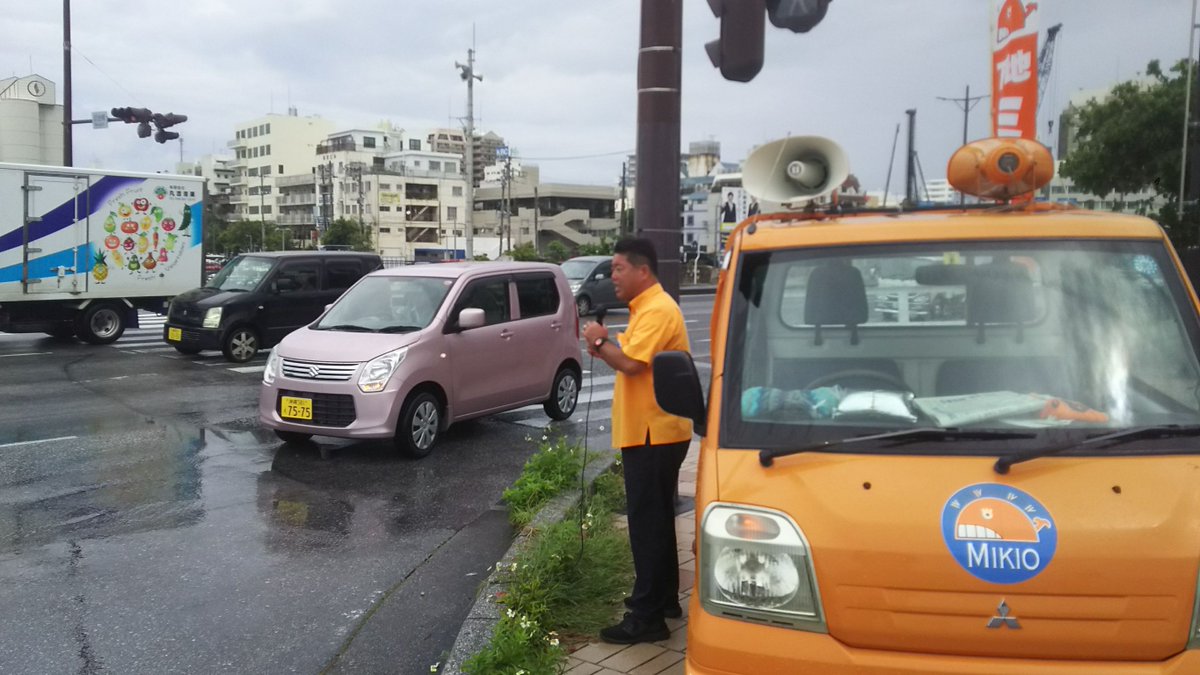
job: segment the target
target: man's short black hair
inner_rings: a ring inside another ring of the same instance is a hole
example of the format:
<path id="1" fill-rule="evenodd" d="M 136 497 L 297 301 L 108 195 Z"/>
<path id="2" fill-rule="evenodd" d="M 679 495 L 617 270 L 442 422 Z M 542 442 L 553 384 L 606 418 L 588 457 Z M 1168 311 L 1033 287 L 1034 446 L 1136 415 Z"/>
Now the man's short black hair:
<path id="1" fill-rule="evenodd" d="M 657 277 L 658 267 L 657 255 L 653 244 L 650 240 L 643 238 L 625 238 L 615 242 L 613 253 L 622 255 L 632 264 L 636 266 L 648 266 L 653 274 Z"/>

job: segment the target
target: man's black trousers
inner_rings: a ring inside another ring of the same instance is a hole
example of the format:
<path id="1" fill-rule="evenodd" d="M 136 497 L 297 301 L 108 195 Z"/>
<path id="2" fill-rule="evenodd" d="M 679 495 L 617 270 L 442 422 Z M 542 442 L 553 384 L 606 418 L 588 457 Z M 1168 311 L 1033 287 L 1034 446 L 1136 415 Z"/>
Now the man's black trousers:
<path id="1" fill-rule="evenodd" d="M 687 453 L 691 441 L 672 444 L 636 446 L 622 449 L 627 503 L 628 528 L 636 577 L 632 593 L 625 603 L 638 619 L 662 620 L 664 608 L 677 602 L 679 580 L 674 503 L 680 467 Z"/>

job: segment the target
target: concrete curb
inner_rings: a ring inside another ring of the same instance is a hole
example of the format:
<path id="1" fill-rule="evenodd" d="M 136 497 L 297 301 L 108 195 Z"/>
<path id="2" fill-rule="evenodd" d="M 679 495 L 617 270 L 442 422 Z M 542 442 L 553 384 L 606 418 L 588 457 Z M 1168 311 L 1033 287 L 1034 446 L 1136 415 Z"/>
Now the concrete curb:
<path id="1" fill-rule="evenodd" d="M 531 531 L 563 519 L 567 512 L 579 502 L 580 494 L 573 486 L 551 501 L 536 514 L 530 525 L 517 535 L 512 544 L 481 585 L 475 601 L 464 620 L 445 665 L 441 672 L 446 675 L 461 675 L 463 663 L 488 645 L 500 616 L 500 610 L 496 600 L 497 594 L 506 591 L 507 585 L 499 581 L 499 570 L 512 563 L 516 556 L 529 540 Z M 617 450 L 605 449 L 588 452 L 597 458 L 588 464 L 584 472 L 584 480 L 590 486 L 597 477 L 611 468 L 617 456 Z"/>

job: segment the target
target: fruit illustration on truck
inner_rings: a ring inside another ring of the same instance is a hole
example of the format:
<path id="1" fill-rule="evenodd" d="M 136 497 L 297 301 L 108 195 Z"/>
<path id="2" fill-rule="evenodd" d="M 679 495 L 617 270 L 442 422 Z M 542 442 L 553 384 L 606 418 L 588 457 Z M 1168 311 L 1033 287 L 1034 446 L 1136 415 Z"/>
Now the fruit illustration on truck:
<path id="1" fill-rule="evenodd" d="M 134 200 L 133 205 L 136 210 L 140 212 L 146 212 L 149 208 L 150 203 L 148 199 L 144 198 L 138 198 Z"/>
<path id="2" fill-rule="evenodd" d="M 123 233 L 128 234 L 133 234 L 138 231 L 138 227 L 135 222 L 130 220 L 126 220 L 121 224 L 120 228 Z"/>
<path id="3" fill-rule="evenodd" d="M 102 252 L 98 252 L 95 254 L 92 272 L 93 278 L 98 282 L 102 282 L 106 280 L 109 272 L 105 254 Z"/>
<path id="4" fill-rule="evenodd" d="M 153 270 L 157 265 L 153 252 L 147 254 L 146 259 L 142 263 L 143 268 L 147 270 Z"/>
<path id="5" fill-rule="evenodd" d="M 104 242 L 107 249 L 113 250 L 117 249 L 120 245 L 120 239 L 116 236 L 112 234 L 108 234 L 105 238 Z"/>
<path id="6" fill-rule="evenodd" d="M 192 217 L 191 214 L 191 208 L 185 207 L 183 211 L 182 221 L 179 227 L 180 231 L 185 230 L 190 226 Z"/>
<path id="7" fill-rule="evenodd" d="M 162 221 L 161 226 L 164 231 L 170 232 L 175 229 L 176 225 L 176 221 L 171 218 L 166 218 Z"/>
<path id="8" fill-rule="evenodd" d="M 116 221 L 116 214 L 111 212 L 110 213 L 104 223 L 103 228 L 107 233 L 111 234 L 115 231 L 117 226 Z"/>

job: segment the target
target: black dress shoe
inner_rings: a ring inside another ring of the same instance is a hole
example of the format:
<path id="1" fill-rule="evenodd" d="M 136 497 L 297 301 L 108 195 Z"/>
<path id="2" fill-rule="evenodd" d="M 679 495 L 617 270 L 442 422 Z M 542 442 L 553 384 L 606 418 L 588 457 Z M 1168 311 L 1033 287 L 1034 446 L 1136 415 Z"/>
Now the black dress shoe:
<path id="1" fill-rule="evenodd" d="M 653 620 L 647 621 L 636 618 L 630 613 L 625 613 L 623 620 L 619 624 L 600 630 L 600 636 L 603 641 L 616 644 L 631 644 L 664 640 L 670 638 L 670 631 L 662 620 Z"/>
<path id="2" fill-rule="evenodd" d="M 663 613 L 664 618 L 670 618 L 674 619 L 682 617 L 682 608 L 680 603 L 677 600 L 676 602 L 664 608 Z M 629 606 L 629 598 L 625 598 L 624 603 L 628 609 Z"/>

